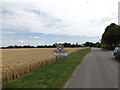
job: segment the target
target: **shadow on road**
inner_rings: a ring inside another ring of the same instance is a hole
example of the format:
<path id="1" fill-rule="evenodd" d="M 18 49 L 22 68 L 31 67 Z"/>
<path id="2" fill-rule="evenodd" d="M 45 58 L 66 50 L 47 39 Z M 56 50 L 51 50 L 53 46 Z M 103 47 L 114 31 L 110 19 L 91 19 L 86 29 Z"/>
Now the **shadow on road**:
<path id="1" fill-rule="evenodd" d="M 109 51 L 113 52 L 113 50 L 104 49 L 102 48 L 92 48 L 92 50 L 97 51 L 108 52 Z"/>
<path id="2" fill-rule="evenodd" d="M 114 50 L 109 50 L 101 48 L 100 50 L 103 51 L 112 51 Z"/>
<path id="3" fill-rule="evenodd" d="M 112 60 L 112 61 L 120 63 L 120 60 L 113 58 L 109 59 Z"/>

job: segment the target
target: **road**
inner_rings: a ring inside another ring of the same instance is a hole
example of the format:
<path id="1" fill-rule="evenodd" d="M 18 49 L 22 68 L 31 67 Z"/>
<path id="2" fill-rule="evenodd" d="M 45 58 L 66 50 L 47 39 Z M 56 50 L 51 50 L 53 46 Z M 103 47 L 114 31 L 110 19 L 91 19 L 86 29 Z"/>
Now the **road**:
<path id="1" fill-rule="evenodd" d="M 118 60 L 114 59 L 112 52 L 113 51 L 109 51 L 96 48 L 92 48 L 92 50 L 89 54 L 85 56 L 81 64 L 77 66 L 77 67 L 70 78 L 65 84 L 63 87 L 64 88 L 118 88 Z"/>

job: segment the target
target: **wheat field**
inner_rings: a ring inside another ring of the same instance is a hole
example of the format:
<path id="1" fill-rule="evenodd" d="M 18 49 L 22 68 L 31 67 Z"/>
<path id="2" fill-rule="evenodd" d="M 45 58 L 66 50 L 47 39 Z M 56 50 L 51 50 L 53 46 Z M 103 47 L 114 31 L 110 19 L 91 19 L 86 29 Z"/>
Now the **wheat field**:
<path id="1" fill-rule="evenodd" d="M 2 50 L 0 50 L 0 90 L 2 87 Z"/>
<path id="2" fill-rule="evenodd" d="M 20 49 L 2 49 L 2 80 L 3 82 L 13 79 L 17 78 L 23 75 L 24 74 L 28 73 L 35 69 L 39 67 L 44 66 L 56 60 L 54 55 L 53 52 L 53 50 L 56 48 L 28 48 L 24 49 L 22 48 Z M 76 52 L 81 50 L 82 49 L 84 48 L 66 48 L 67 51 L 68 49 L 68 55 Z"/>

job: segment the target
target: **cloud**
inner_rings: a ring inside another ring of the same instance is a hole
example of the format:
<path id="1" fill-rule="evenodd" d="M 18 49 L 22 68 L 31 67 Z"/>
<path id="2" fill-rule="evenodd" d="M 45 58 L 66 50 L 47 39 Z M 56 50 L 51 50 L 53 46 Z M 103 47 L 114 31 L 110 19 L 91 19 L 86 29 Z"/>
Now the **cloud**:
<path id="1" fill-rule="evenodd" d="M 110 14 L 114 12 L 112 12 L 113 10 L 118 11 L 116 10 L 115 10 L 115 5 L 114 8 L 114 9 L 108 10 L 109 9 L 114 7 L 111 6 L 114 0 L 111 0 L 108 2 L 105 1 L 104 3 L 101 1 L 96 0 L 96 1 L 93 0 L 93 1 L 87 4 L 84 3 L 87 1 L 75 0 L 76 1 L 71 0 L 59 1 L 60 0 L 52 1 L 49 5 L 49 0 L 45 1 L 41 1 L 38 3 L 14 3 L 16 2 L 10 3 L 3 3 L 2 7 L 3 7 L 2 13 L 3 17 L 3 30 L 12 30 L 16 32 L 28 32 L 41 33 L 50 34 L 73 35 L 92 36 L 100 36 L 103 31 L 104 30 L 101 30 L 101 32 L 95 32 L 96 28 L 94 28 L 94 24 L 93 24 L 88 21 L 92 20 L 97 19 L 97 20 L 101 19 L 104 24 L 104 21 L 110 21 L 109 18 Z M 116 19 L 110 17 L 110 19 L 111 19 L 116 22 Z M 100 27 L 99 25 L 95 27 L 98 27 L 100 31 L 101 28 L 102 25 Z M 106 3 L 110 4 L 109 7 L 106 7 Z M 103 16 L 108 16 L 105 18 L 103 18 Z M 92 32 L 94 33 L 88 33 L 88 31 Z M 102 4 L 102 8 L 101 6 Z M 96 21 L 98 22 L 100 21 Z"/>
<path id="2" fill-rule="evenodd" d="M 36 36 L 34 38 L 38 39 L 40 37 Z"/>
<path id="3" fill-rule="evenodd" d="M 1 6 L 2 8 L 0 11 L 0 16 L 2 16 L 2 22 L 0 22 L 1 28 L 2 26 L 3 36 L 4 34 L 3 40 L 7 40 L 5 41 L 11 40 L 16 43 L 20 43 L 20 39 L 26 41 L 22 43 L 30 43 L 27 41 L 30 41 L 36 43 L 35 40 L 38 42 L 39 39 L 41 43 L 45 43 L 49 42 L 50 43 L 54 41 L 55 42 L 60 41 L 59 37 L 56 38 L 58 39 L 52 38 L 51 39 L 53 40 L 46 40 L 49 34 L 50 35 L 63 35 L 70 36 L 69 38 L 65 37 L 62 40 L 72 41 L 73 42 L 77 40 L 76 38 L 72 39 L 72 36 L 81 36 L 90 37 L 85 39 L 81 38 L 79 38 L 85 41 L 93 40 L 92 39 L 92 37 L 101 37 L 102 34 L 107 25 L 111 23 L 117 23 L 117 17 L 118 9 L 117 5 L 119 0 L 103 0 L 105 1 L 99 0 L 89 0 L 91 1 L 85 0 L 36 0 L 26 0 L 18 0 L 20 1 L 12 0 L 13 1 L 5 0 L 0 1 L 5 3 L 0 4 L 0 8 Z M 40 34 L 41 33 L 45 35 L 47 37 L 42 38 L 43 40 L 42 39 L 41 41 L 41 36 L 35 35 L 31 35 L 32 37 L 29 36 L 28 33 L 36 33 Z M 84 42 L 81 40 L 79 41 Z"/>
<path id="4" fill-rule="evenodd" d="M 45 35 L 47 34 L 44 34 L 40 33 L 42 34 L 34 33 L 28 33 L 24 34 L 10 34 L 4 37 L 3 36 L 3 40 L 2 44 L 3 46 L 16 45 L 32 45 L 36 46 L 38 45 L 42 45 L 49 44 L 47 45 L 61 42 L 66 42 L 75 43 L 77 42 L 82 44 L 83 43 L 87 41 L 90 41 L 95 42 L 101 38 L 99 37 L 92 37 L 78 36 L 64 35 L 59 35 L 49 34 Z M 37 40 L 36 38 L 37 36 Z"/>
<path id="5" fill-rule="evenodd" d="M 119 0 L 118 7 L 118 23 L 120 26 L 120 2 Z"/>
<path id="6" fill-rule="evenodd" d="M 22 43 L 26 42 L 23 40 L 18 41 L 21 43 Z"/>
<path id="7" fill-rule="evenodd" d="M 15 32 L 7 31 L 2 31 L 2 33 L 3 35 L 8 34 L 15 34 Z"/>
<path id="8" fill-rule="evenodd" d="M 117 24 L 118 16 L 117 12 L 114 12 L 112 13 L 108 16 L 101 17 L 100 19 L 95 20 L 91 20 L 90 22 L 95 24 L 98 25 L 104 25 L 105 23 L 109 23 L 110 25 L 110 21 L 112 23 L 113 22 Z"/>
<path id="9" fill-rule="evenodd" d="M 29 36 L 33 39 L 39 39 L 41 37 L 37 36 Z"/>
<path id="10" fill-rule="evenodd" d="M 23 5 L 24 7 L 21 8 L 21 4 L 20 6 L 14 3 L 13 3 L 9 5 L 8 3 L 6 7 L 6 3 L 4 7 L 3 5 L 3 8 L 8 9 L 9 12 L 13 14 L 3 13 L 4 11 L 2 12 L 3 16 L 3 28 L 4 32 L 6 30 L 10 30 L 16 32 L 21 32 L 19 33 L 25 32 L 23 33 L 27 32 L 31 32 L 44 33 L 51 34 L 49 33 L 53 34 L 53 33 L 55 34 L 60 32 L 59 28 L 60 29 L 64 27 L 64 25 L 61 21 L 60 19 L 50 16 L 50 15 L 39 10 L 36 10 L 39 8 L 33 9 L 35 8 L 30 8 L 26 7 Z"/>

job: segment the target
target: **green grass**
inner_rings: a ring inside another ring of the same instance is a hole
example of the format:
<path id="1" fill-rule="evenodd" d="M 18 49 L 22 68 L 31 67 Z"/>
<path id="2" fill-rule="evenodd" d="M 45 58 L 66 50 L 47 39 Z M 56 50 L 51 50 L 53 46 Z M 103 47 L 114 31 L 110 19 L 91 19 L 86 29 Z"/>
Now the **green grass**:
<path id="1" fill-rule="evenodd" d="M 80 64 L 81 61 L 85 55 L 91 51 L 91 49 L 89 48 L 82 50 L 76 53 L 72 54 L 69 56 L 65 58 L 61 58 L 55 62 L 52 63 L 48 65 L 35 70 L 33 72 L 26 74 L 19 78 L 14 80 L 11 80 L 7 82 L 3 83 L 3 88 L 61 88 L 64 84 L 66 81 L 70 76 L 78 64 Z"/>

